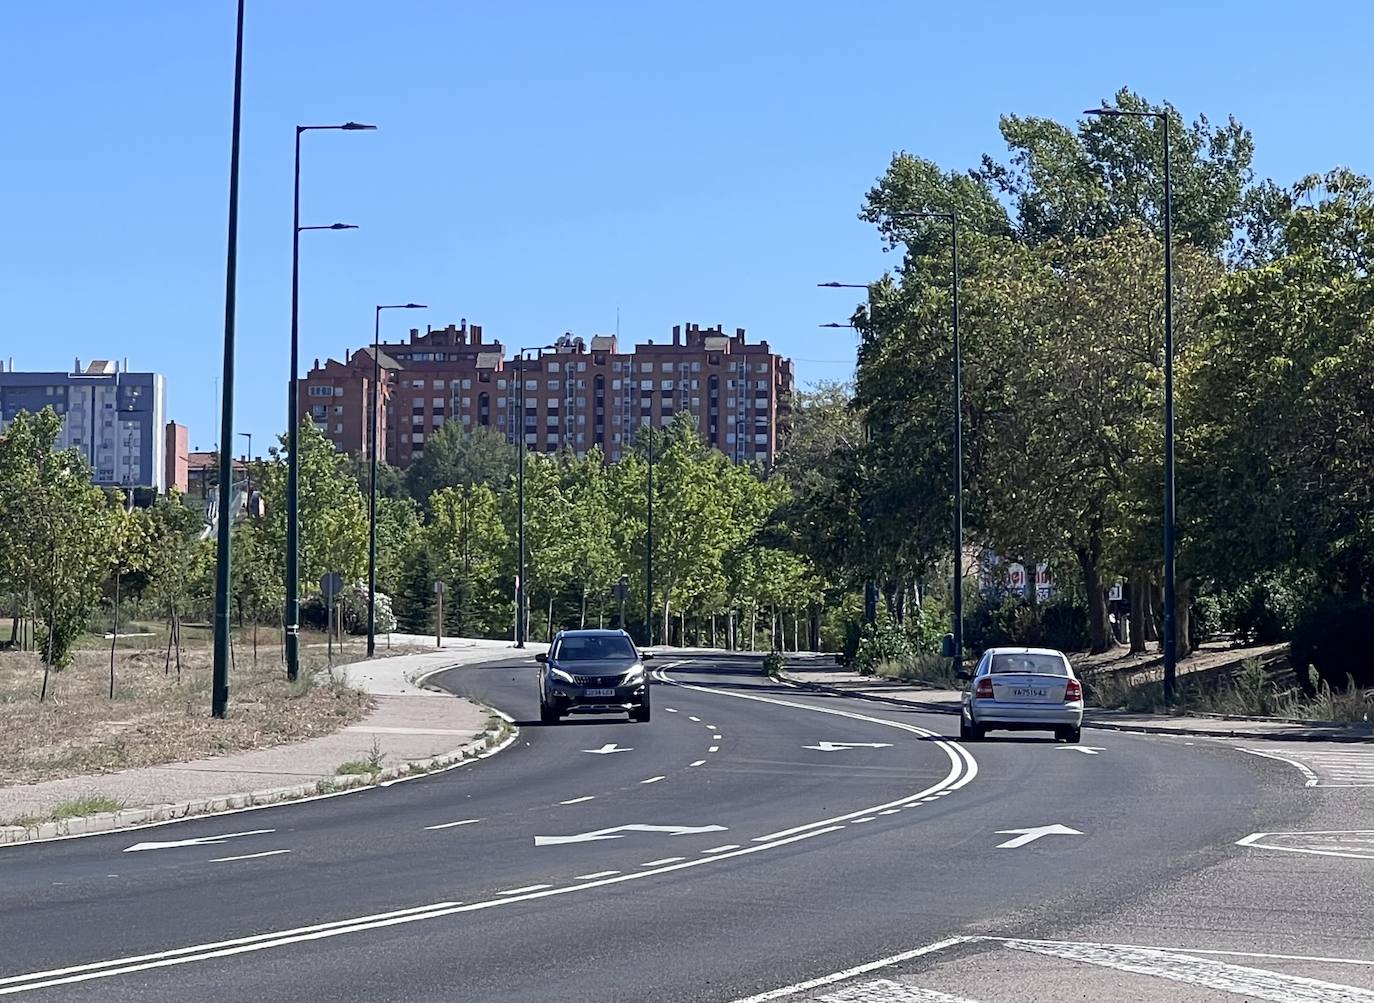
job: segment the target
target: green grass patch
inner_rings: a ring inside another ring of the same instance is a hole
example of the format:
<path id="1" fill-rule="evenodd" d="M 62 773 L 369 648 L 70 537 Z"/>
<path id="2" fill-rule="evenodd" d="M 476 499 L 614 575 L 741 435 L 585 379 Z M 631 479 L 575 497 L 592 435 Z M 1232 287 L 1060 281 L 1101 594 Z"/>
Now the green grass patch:
<path id="1" fill-rule="evenodd" d="M 12 824 L 30 828 L 49 822 L 55 822 L 97 814 L 117 812 L 126 808 L 125 802 L 103 795 L 89 795 L 57 804 L 46 815 L 26 815 L 14 819 Z"/>
<path id="2" fill-rule="evenodd" d="M 369 762 L 362 760 L 350 760 L 339 765 L 336 769 L 335 775 L 370 775 L 376 771 L 372 767 Z"/>

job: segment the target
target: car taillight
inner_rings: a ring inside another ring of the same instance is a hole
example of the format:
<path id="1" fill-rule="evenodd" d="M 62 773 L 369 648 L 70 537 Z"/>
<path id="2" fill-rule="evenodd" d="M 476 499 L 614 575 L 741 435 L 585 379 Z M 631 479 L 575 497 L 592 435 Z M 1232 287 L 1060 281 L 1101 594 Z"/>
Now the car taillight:
<path id="1" fill-rule="evenodd" d="M 1081 683 L 1071 678 L 1067 683 L 1065 691 L 1065 702 L 1073 702 L 1081 700 L 1083 695 Z"/>
<path id="2" fill-rule="evenodd" d="M 978 680 L 975 689 L 975 698 L 982 699 L 994 699 L 993 684 L 989 678 L 985 677 Z"/>

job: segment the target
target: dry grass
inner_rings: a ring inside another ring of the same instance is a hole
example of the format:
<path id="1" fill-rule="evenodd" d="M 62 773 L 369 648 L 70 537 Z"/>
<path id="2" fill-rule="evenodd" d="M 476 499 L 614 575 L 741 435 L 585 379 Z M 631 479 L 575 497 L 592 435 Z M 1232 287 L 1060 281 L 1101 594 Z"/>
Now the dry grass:
<path id="1" fill-rule="evenodd" d="M 73 664 L 50 677 L 48 700 L 38 702 L 43 670 L 35 655 L 0 651 L 0 784 L 25 783 L 176 762 L 282 744 L 327 734 L 361 719 L 371 706 L 370 697 L 339 682 L 315 683 L 315 671 L 324 666 L 324 652 L 303 651 L 301 681 L 288 685 L 275 645 L 261 645 L 255 667 L 247 637 L 235 639 L 235 665 L 230 678 L 230 717 L 221 721 L 209 717 L 211 653 L 201 644 L 183 651 L 181 681 L 177 679 L 174 657 L 171 674 L 164 674 L 165 647 L 133 647 L 139 639 L 126 639 L 117 654 L 115 700 L 108 699 L 109 650 L 77 650 Z"/>

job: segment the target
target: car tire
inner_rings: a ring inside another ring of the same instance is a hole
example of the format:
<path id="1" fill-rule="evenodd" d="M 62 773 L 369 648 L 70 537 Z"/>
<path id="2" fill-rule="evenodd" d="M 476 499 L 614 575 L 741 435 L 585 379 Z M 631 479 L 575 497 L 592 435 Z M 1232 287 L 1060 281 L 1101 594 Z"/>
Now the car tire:
<path id="1" fill-rule="evenodd" d="M 969 722 L 966 726 L 961 718 L 961 738 L 971 742 L 980 742 L 984 740 L 988 731 L 985 726 L 980 725 L 975 722 Z"/>
<path id="2" fill-rule="evenodd" d="M 648 723 L 651 719 L 651 710 L 650 706 L 647 702 L 630 712 L 631 720 L 638 723 Z"/>
<path id="3" fill-rule="evenodd" d="M 549 725 L 558 724 L 561 719 L 561 715 L 556 711 L 541 701 L 540 708 L 540 720 L 542 725 Z"/>
<path id="4" fill-rule="evenodd" d="M 1081 727 L 1067 728 L 1056 729 L 1055 737 L 1059 741 L 1069 744 L 1079 744 L 1081 737 Z"/>

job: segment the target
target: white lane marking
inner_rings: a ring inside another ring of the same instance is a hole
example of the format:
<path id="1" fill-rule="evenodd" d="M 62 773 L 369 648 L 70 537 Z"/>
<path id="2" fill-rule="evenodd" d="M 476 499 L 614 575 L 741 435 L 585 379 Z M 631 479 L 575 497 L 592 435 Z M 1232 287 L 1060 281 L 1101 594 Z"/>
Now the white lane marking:
<path id="1" fill-rule="evenodd" d="M 966 998 L 886 980 L 875 980 L 846 988 L 817 998 L 817 1003 L 979 1003 Z"/>
<path id="2" fill-rule="evenodd" d="M 905 962 L 926 955 L 939 952 L 966 942 L 973 938 L 956 936 L 868 963 L 748 997 L 735 1000 L 731 1003 L 758 1003 L 794 995 L 816 988 L 844 981 L 866 973 Z"/>
<path id="3" fill-rule="evenodd" d="M 720 734 L 713 734 L 712 739 L 718 741 L 722 739 L 722 735 Z"/>
<path id="4" fill-rule="evenodd" d="M 854 819 L 851 824 L 858 824 L 870 822 L 875 820 L 875 816 L 866 816 L 860 818 Z"/>
<path id="5" fill-rule="evenodd" d="M 276 829 L 260 829 L 229 833 L 171 841 L 160 841 L 140 842 L 125 848 L 124 853 L 150 850 L 165 849 L 218 844 L 232 838 L 273 833 Z"/>
<path id="6" fill-rule="evenodd" d="M 1059 824 L 1051 824 L 1037 827 L 1007 830 L 997 830 L 997 834 L 1013 835 L 1015 838 L 999 844 L 996 848 L 1019 848 L 1049 835 L 1085 835 L 1081 831 Z"/>
<path id="7" fill-rule="evenodd" d="M 633 748 L 620 747 L 615 743 L 607 743 L 598 749 L 581 750 L 584 752 L 592 754 L 605 755 L 623 752 L 633 751 Z"/>
<path id="8" fill-rule="evenodd" d="M 689 716 L 689 720 L 700 723 L 699 722 L 702 720 L 698 717 L 692 716 Z"/>
<path id="9" fill-rule="evenodd" d="M 1010 939 L 1002 942 L 1008 948 L 1116 970 L 1200 986 L 1275 1003 L 1374 1003 L 1374 991 L 1302 977 L 1193 957 L 1185 952 L 1106 945 L 1065 944 L 1054 942 Z"/>
<path id="10" fill-rule="evenodd" d="M 902 809 L 898 808 L 893 808 L 891 809 L 886 809 L 877 813 L 880 815 L 889 815 L 893 814 L 900 813 Z"/>
<path id="11" fill-rule="evenodd" d="M 1106 749 L 1099 747 L 1094 747 L 1079 745 L 1062 745 L 1056 747 L 1060 751 L 1072 751 L 1081 753 L 1091 756 L 1096 756 Z"/>
<path id="12" fill-rule="evenodd" d="M 170 950 L 156 953 L 0 978 L 0 995 L 40 989 L 275 948 L 297 943 L 506 906 L 511 903 L 539 900 L 661 875 L 788 845 L 838 830 L 843 826 L 830 826 L 766 844 L 754 845 L 711 857 L 698 857 L 653 870 L 636 871 L 578 884 L 551 888 L 522 895 L 513 895 L 471 903 L 449 902 L 314 926 Z"/>
<path id="13" fill-rule="evenodd" d="M 708 723 L 704 726 L 708 729 L 714 731 L 717 726 L 713 724 Z"/>
<path id="14" fill-rule="evenodd" d="M 535 835 L 534 846 L 556 845 L 625 838 L 621 834 L 629 832 L 666 833 L 672 836 L 677 836 L 726 831 L 726 827 L 714 824 L 703 826 L 689 826 L 630 824 L 578 834 L 562 836 L 551 836 Z"/>
<path id="15" fill-rule="evenodd" d="M 665 711 L 669 713 L 678 713 L 677 709 L 673 708 L 665 708 Z"/>
<path id="16" fill-rule="evenodd" d="M 721 846 L 703 850 L 702 853 L 707 854 L 716 854 L 738 849 L 740 848 L 740 844 L 726 844 Z"/>
<path id="17" fill-rule="evenodd" d="M 599 879 L 620 874 L 620 870 L 606 870 L 584 875 L 576 876 L 574 880 L 582 881 Z"/>
<path id="18" fill-rule="evenodd" d="M 229 862 L 247 860 L 273 856 L 293 852 L 289 849 L 280 849 L 255 853 L 217 858 L 212 858 L 209 862 Z"/>
<path id="19" fill-rule="evenodd" d="M 641 784 L 653 784 L 666 779 L 665 776 L 659 775 L 661 776 L 656 776 L 640 781 Z"/>
<path id="20" fill-rule="evenodd" d="M 551 888 L 551 884 L 536 884 L 513 889 L 499 891 L 495 894 L 502 896 L 522 895 Z"/>
<path id="21" fill-rule="evenodd" d="M 708 748 L 708 753 L 717 753 L 720 746 L 714 745 Z"/>
<path id="22" fill-rule="evenodd" d="M 868 748 L 875 749 L 892 747 L 892 743 L 856 743 L 834 742 L 822 740 L 818 744 L 804 746 L 802 748 L 826 752 L 843 751 L 859 748 Z"/>
<path id="23" fill-rule="evenodd" d="M 1127 948 L 1143 950 L 1155 950 L 1176 951 L 1193 955 L 1203 955 L 1250 958 L 1264 960 L 1277 960 L 1339 964 L 1374 967 L 1374 959 L 1359 959 L 1323 956 L 1312 956 L 1217 949 L 1204 949 L 1188 947 L 1174 948 L 1163 948 L 1130 944 L 1104 944 L 1092 942 L 1075 942 L 1066 941 L 1057 943 L 1073 946 Z M 971 940 L 1002 943 L 1023 939 L 991 936 L 978 936 L 967 938 Z"/>
<path id="24" fill-rule="evenodd" d="M 1305 787 L 1315 787 L 1318 782 L 1318 777 L 1312 770 L 1302 763 L 1287 757 L 1254 749 L 1242 748 L 1239 751 L 1252 755 L 1282 762 L 1299 770 L 1306 779 Z"/>
<path id="25" fill-rule="evenodd" d="M 441 830 L 450 828 L 475 824 L 481 821 L 481 819 L 466 819 L 423 827 L 427 830 Z"/>
<path id="26" fill-rule="evenodd" d="M 661 866 L 678 862 L 687 859 L 680 856 L 675 856 L 649 861 L 639 866 L 647 868 Z"/>
<path id="27" fill-rule="evenodd" d="M 706 761 L 704 760 L 699 760 L 693 762 L 689 764 L 689 767 L 698 767 L 704 765 Z"/>
<path id="28" fill-rule="evenodd" d="M 589 796 L 583 796 L 561 801 L 558 803 L 561 805 L 572 805 L 586 802 L 595 799 L 595 796 Z"/>
<path id="29" fill-rule="evenodd" d="M 1328 830 L 1324 831 L 1290 832 L 1265 832 L 1253 833 L 1237 841 L 1237 845 L 1255 848 L 1312 855 L 1339 857 L 1353 859 L 1374 859 L 1374 842 L 1369 846 L 1355 846 L 1336 844 L 1325 846 L 1291 846 L 1268 841 L 1273 837 L 1374 836 L 1374 830 Z"/>
<path id="30" fill-rule="evenodd" d="M 895 801 L 857 810 L 844 815 L 810 823 L 765 836 L 755 838 L 755 842 L 763 842 L 787 836 L 817 826 L 828 826 L 888 808 L 902 807 L 940 794 L 951 793 L 967 785 L 978 775 L 978 765 L 972 755 L 959 744 L 942 738 L 936 733 L 913 725 L 831 707 L 823 707 L 767 696 L 715 689 L 670 679 L 663 668 L 656 673 L 656 678 L 669 685 L 729 697 L 755 701 L 852 719 L 894 728 L 932 739 L 932 743 L 946 754 L 952 765 L 946 777 L 931 787 Z"/>

